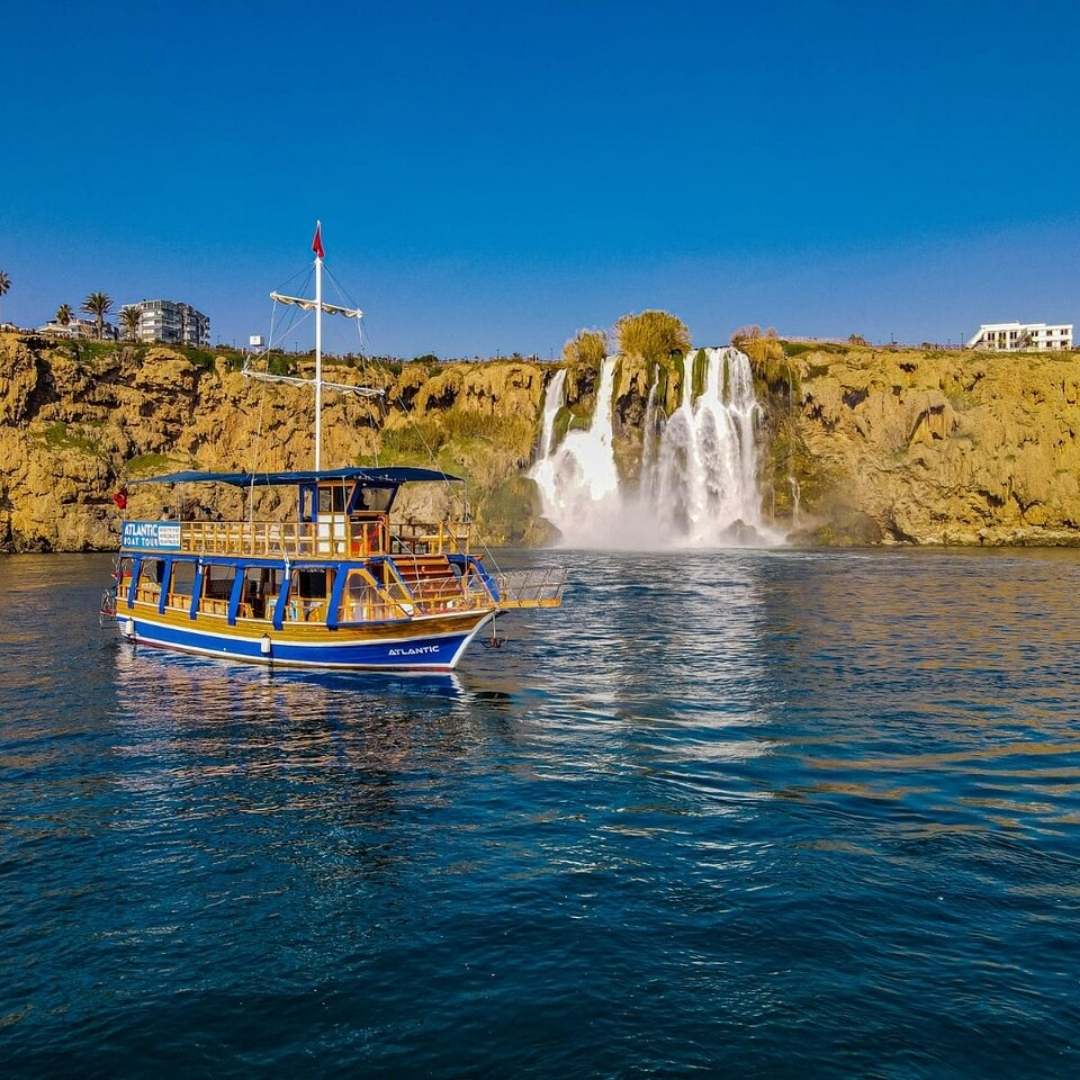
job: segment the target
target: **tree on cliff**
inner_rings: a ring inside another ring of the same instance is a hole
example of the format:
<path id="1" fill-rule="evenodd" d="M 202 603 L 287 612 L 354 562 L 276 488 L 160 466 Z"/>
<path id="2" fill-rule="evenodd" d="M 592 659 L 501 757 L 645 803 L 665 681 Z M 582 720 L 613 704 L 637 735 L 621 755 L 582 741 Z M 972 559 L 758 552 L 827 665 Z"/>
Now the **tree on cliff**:
<path id="1" fill-rule="evenodd" d="M 0 270 L 0 297 L 2 297 L 9 291 L 11 284 L 11 280 L 8 274 L 4 271 Z"/>
<path id="2" fill-rule="evenodd" d="M 732 334 L 730 340 L 732 345 L 737 346 L 748 341 L 758 340 L 762 335 L 760 326 L 756 324 L 739 326 Z"/>
<path id="3" fill-rule="evenodd" d="M 94 316 L 96 325 L 96 335 L 99 340 L 103 335 L 104 318 L 112 308 L 112 300 L 108 295 L 102 292 L 96 292 L 88 295 L 82 305 L 83 312 Z"/>
<path id="4" fill-rule="evenodd" d="M 661 310 L 648 310 L 635 314 L 624 315 L 615 323 L 614 331 L 622 355 L 636 355 L 648 361 L 658 361 L 666 358 L 674 352 L 686 352 L 690 347 L 690 335 L 687 327 L 677 316 Z"/>
<path id="5" fill-rule="evenodd" d="M 59 306 L 54 317 L 56 322 L 63 326 L 68 326 L 72 321 L 74 313 L 70 305 L 64 303 Z"/>
<path id="6" fill-rule="evenodd" d="M 141 318 L 141 309 L 134 307 L 126 307 L 121 310 L 120 321 L 126 336 L 131 341 L 135 341 L 140 326 Z"/>
<path id="7" fill-rule="evenodd" d="M 564 344 L 562 354 L 564 361 L 569 364 L 596 367 L 601 365 L 607 354 L 607 339 L 605 334 L 598 330 L 583 330 L 578 331 L 575 336 Z"/>

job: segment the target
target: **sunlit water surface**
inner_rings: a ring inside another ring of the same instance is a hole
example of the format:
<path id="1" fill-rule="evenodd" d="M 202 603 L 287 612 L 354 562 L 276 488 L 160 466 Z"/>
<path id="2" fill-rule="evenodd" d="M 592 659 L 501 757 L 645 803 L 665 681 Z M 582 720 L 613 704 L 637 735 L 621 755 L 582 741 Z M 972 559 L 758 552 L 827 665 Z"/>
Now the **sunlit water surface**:
<path id="1" fill-rule="evenodd" d="M 101 557 L 17 557 L 0 560 L 4 614 L 0 634 L 0 1070 L 6 1075 L 342 1074 L 635 1075 L 711 1070 L 748 1075 L 1075 1075 L 1080 1067 L 1080 708 L 1080 552 L 799 553 L 739 551 L 666 555 L 508 554 L 506 563 L 571 561 L 572 582 L 563 612 L 506 618 L 502 650 L 474 646 L 455 678 L 278 674 L 133 647 L 98 629 L 95 605 L 111 564 Z"/>

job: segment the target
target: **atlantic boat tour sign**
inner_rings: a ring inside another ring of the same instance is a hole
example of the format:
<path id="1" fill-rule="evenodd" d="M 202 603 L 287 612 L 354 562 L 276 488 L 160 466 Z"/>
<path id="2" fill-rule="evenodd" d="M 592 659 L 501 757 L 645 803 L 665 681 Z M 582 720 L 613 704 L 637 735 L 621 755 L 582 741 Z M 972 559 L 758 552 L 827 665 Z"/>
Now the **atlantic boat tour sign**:
<path id="1" fill-rule="evenodd" d="M 143 550 L 161 550 L 180 551 L 180 523 L 176 521 L 127 521 L 122 525 L 121 546 L 126 549 Z"/>

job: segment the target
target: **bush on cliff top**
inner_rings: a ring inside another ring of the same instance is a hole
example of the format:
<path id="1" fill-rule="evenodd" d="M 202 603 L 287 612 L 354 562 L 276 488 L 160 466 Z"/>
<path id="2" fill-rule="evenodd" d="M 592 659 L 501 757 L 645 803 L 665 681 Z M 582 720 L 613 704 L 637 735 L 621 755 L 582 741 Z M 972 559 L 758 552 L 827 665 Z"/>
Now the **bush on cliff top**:
<path id="1" fill-rule="evenodd" d="M 638 356 L 651 363 L 658 362 L 677 352 L 684 353 L 690 348 L 690 334 L 685 324 L 676 316 L 662 310 L 646 310 L 635 315 L 629 314 L 622 316 L 615 324 L 614 331 L 621 354 L 628 356 Z"/>
<path id="2" fill-rule="evenodd" d="M 564 344 L 562 354 L 564 361 L 571 365 L 598 367 L 602 364 L 607 354 L 607 336 L 602 330 L 579 330 L 575 336 Z"/>

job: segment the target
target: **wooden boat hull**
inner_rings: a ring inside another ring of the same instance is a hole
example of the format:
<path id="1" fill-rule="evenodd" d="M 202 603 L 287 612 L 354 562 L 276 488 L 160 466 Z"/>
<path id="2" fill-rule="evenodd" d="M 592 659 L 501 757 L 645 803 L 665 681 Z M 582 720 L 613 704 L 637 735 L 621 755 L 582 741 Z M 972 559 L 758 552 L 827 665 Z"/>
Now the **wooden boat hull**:
<path id="1" fill-rule="evenodd" d="M 198 619 L 196 623 L 180 618 L 121 608 L 115 618 L 123 636 L 138 643 L 209 656 L 275 666 L 367 670 L 453 671 L 473 638 L 494 616 L 490 610 L 360 629 L 346 628 L 316 634 L 274 630 L 271 626 L 248 625 L 231 627 L 222 620 Z"/>

